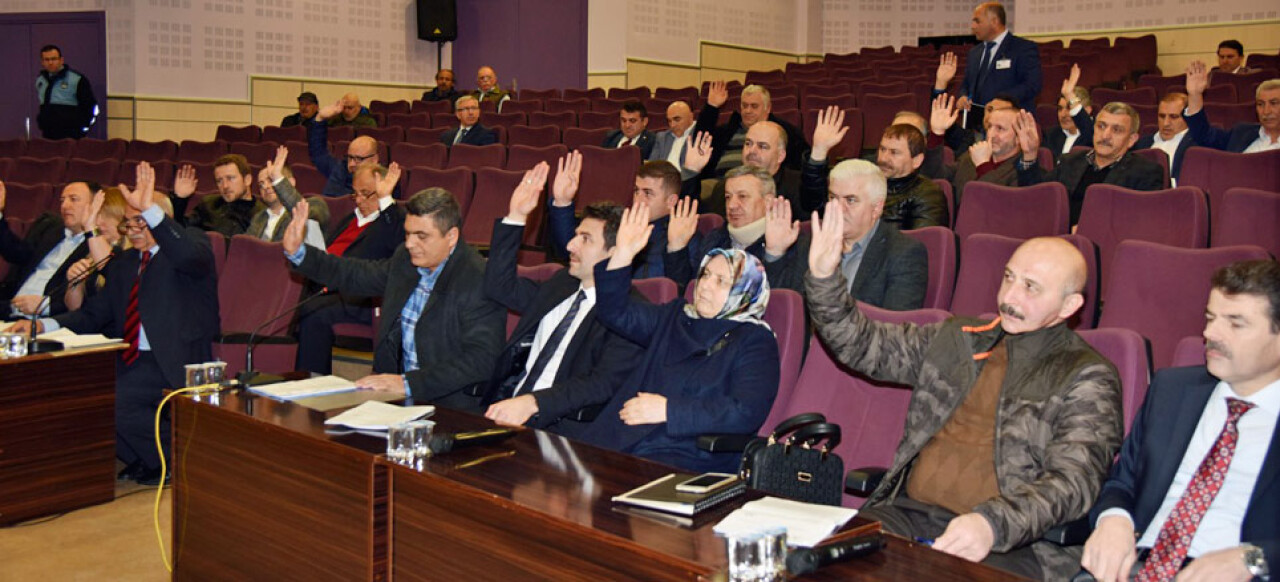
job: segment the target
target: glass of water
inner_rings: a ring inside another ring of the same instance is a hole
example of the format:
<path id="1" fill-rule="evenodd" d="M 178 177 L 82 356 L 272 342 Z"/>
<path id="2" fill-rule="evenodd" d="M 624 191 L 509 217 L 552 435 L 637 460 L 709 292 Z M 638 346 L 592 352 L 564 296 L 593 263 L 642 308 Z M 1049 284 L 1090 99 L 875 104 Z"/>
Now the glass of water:
<path id="1" fill-rule="evenodd" d="M 387 459 L 399 464 L 411 464 L 415 456 L 415 435 L 418 429 L 410 422 L 392 425 L 388 427 Z"/>
<path id="2" fill-rule="evenodd" d="M 758 553 L 760 557 L 760 566 L 757 579 L 762 581 L 781 582 L 786 581 L 787 531 L 786 527 L 776 526 L 762 531 L 758 542 Z"/>
<path id="3" fill-rule="evenodd" d="M 206 374 L 206 382 L 213 384 L 221 384 L 225 378 L 225 371 L 227 366 L 227 362 L 217 361 L 204 363 Z"/>
<path id="4" fill-rule="evenodd" d="M 729 579 L 732 582 L 753 582 L 760 579 L 760 574 L 762 569 L 761 540 L 764 536 L 758 532 L 731 534 L 725 537 Z"/>
<path id="5" fill-rule="evenodd" d="M 184 366 L 185 376 L 185 384 L 188 388 L 202 385 L 206 383 L 206 369 L 204 364 L 188 364 Z"/>
<path id="6" fill-rule="evenodd" d="M 3 343 L 3 348 L 5 357 L 15 358 L 26 356 L 28 352 L 27 339 L 27 335 L 14 333 L 15 334 L 4 334 Z"/>

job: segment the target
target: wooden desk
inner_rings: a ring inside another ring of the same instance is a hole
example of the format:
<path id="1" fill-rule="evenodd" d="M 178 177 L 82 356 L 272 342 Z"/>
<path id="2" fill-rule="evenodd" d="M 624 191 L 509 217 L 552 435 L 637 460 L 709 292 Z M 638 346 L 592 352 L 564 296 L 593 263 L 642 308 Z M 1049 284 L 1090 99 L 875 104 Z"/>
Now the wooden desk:
<path id="1" fill-rule="evenodd" d="M 0 360 L 0 526 L 109 501 L 114 498 L 115 478 L 115 433 L 114 412 L 116 351 L 124 346 L 112 345 L 33 355 L 21 358 Z"/>
<path id="2" fill-rule="evenodd" d="M 688 527 L 614 507 L 609 498 L 671 471 L 668 467 L 530 429 L 497 446 L 464 449 L 430 459 L 421 470 L 388 463 L 380 457 L 385 441 L 357 435 L 334 437 L 323 433 L 323 414 L 297 406 L 225 392 L 215 405 L 181 398 L 174 419 L 175 493 L 174 504 L 175 579 L 223 578 L 262 579 L 485 580 L 712 580 L 722 578 L 726 563 L 723 544 L 711 529 L 726 507 Z M 884 553 L 824 570 L 811 580 L 1004 580 L 1008 575 L 895 538 Z M 493 426 L 482 418 L 442 409 L 434 415 L 438 430 L 454 432 Z"/>

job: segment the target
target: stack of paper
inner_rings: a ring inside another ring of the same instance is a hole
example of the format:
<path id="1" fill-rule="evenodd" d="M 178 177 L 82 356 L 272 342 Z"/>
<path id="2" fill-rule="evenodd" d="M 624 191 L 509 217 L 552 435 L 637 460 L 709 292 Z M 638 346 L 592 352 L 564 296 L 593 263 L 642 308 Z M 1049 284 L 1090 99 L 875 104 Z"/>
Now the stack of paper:
<path id="1" fill-rule="evenodd" d="M 100 334 L 77 334 L 65 328 L 61 328 L 54 331 L 41 334 L 37 336 L 38 339 L 59 341 L 67 349 L 81 348 L 115 343 L 119 343 L 122 340 L 112 339 Z"/>
<path id="2" fill-rule="evenodd" d="M 857 510 L 853 509 L 806 503 L 773 497 L 766 497 L 745 504 L 727 516 L 713 528 L 716 533 L 727 536 L 742 535 L 775 526 L 786 527 L 788 546 L 811 547 L 817 544 L 856 515 Z"/>
<path id="3" fill-rule="evenodd" d="M 418 419 L 433 413 L 435 407 L 430 405 L 408 406 L 400 406 L 377 401 L 368 401 L 326 420 L 325 425 L 330 426 L 343 426 L 360 431 L 386 431 L 389 426 Z"/>
<path id="4" fill-rule="evenodd" d="M 349 380 L 336 376 L 328 375 L 292 381 L 250 387 L 249 391 L 268 397 L 281 400 L 290 400 L 340 392 L 357 390 L 355 384 Z"/>

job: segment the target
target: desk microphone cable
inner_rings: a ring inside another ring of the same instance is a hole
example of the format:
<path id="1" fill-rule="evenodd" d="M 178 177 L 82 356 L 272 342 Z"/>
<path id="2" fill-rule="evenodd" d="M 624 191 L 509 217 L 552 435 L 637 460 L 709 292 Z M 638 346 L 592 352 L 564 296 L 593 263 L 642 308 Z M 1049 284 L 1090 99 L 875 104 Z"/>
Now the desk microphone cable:
<path id="1" fill-rule="evenodd" d="M 163 494 L 165 487 L 165 478 L 167 474 L 167 466 L 161 441 L 160 426 L 163 411 L 167 402 L 175 396 L 188 393 L 198 393 L 221 388 L 220 383 L 210 383 L 174 390 L 164 397 L 157 407 L 154 423 L 154 433 L 155 443 L 161 463 L 161 470 L 153 510 L 153 522 L 164 565 L 169 573 L 173 573 L 173 566 L 169 558 L 169 551 L 165 544 L 160 526 L 159 513 Z"/>

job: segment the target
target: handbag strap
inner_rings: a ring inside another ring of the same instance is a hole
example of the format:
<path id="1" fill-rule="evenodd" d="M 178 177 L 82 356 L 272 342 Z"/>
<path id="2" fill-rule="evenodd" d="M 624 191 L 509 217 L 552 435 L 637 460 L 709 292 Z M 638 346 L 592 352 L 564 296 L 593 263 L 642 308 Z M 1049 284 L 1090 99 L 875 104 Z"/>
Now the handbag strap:
<path id="1" fill-rule="evenodd" d="M 833 450 L 841 441 L 841 429 L 839 425 L 823 422 L 806 425 L 796 431 L 789 440 L 789 444 L 806 444 L 811 448 L 825 439 L 827 443 L 823 446 L 828 450 Z"/>
<path id="2" fill-rule="evenodd" d="M 823 423 L 827 420 L 822 413 L 813 412 L 799 414 L 786 419 L 779 423 L 772 433 L 770 438 L 775 441 L 779 441 L 784 436 L 802 427 L 816 423 Z"/>

